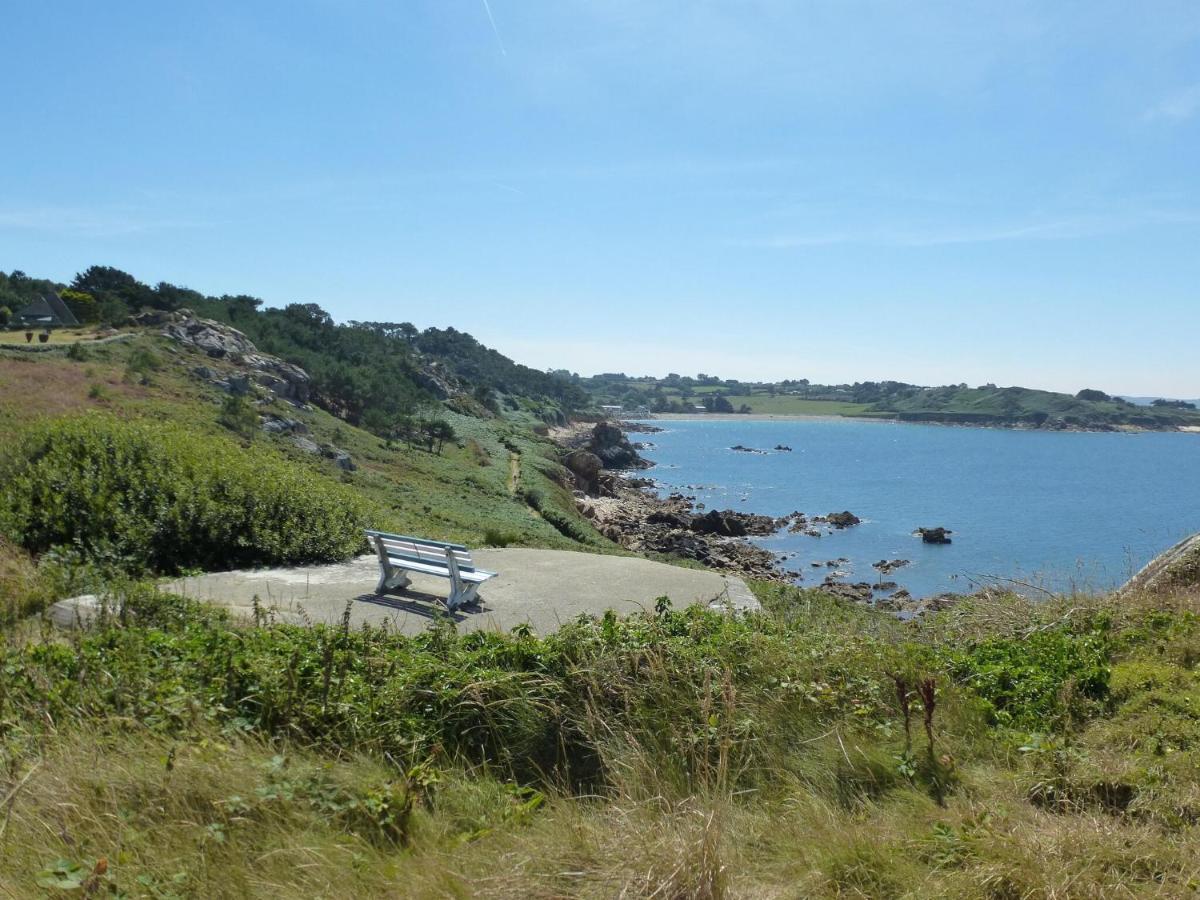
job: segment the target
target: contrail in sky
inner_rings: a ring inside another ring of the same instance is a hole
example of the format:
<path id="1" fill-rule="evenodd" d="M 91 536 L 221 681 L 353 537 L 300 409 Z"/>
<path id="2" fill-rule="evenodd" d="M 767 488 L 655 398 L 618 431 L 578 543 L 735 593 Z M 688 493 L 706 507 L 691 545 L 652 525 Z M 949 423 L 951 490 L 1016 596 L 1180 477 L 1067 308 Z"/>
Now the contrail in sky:
<path id="1" fill-rule="evenodd" d="M 506 50 L 502 39 L 491 10 L 489 0 L 482 0 L 486 13 L 502 54 L 507 56 Z"/>

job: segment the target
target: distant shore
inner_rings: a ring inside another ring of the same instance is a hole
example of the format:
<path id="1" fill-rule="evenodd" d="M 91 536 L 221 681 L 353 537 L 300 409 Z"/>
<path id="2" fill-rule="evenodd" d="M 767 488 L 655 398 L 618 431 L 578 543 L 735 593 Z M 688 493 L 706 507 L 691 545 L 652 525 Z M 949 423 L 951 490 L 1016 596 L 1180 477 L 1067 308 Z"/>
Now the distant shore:
<path id="1" fill-rule="evenodd" d="M 838 420 L 913 425 L 932 425 L 936 426 L 1067 433 L 1120 433 L 1133 434 L 1159 432 L 1200 434 L 1200 426 L 1176 426 L 1172 428 L 1148 428 L 1144 426 L 1122 425 L 1109 428 L 1067 427 L 1050 429 L 1040 428 L 1023 423 L 977 422 L 961 422 L 929 419 L 920 421 L 885 415 L 793 414 L 749 413 L 707 413 L 658 413 L 645 417 L 625 416 L 622 420 L 633 421 L 829 421 Z"/>
<path id="2" fill-rule="evenodd" d="M 631 416 L 623 417 L 631 421 L 782 421 L 805 420 L 843 420 L 889 422 L 899 421 L 885 417 L 869 416 L 850 416 L 824 413 L 802 414 L 739 413 L 657 413 L 645 418 Z"/>

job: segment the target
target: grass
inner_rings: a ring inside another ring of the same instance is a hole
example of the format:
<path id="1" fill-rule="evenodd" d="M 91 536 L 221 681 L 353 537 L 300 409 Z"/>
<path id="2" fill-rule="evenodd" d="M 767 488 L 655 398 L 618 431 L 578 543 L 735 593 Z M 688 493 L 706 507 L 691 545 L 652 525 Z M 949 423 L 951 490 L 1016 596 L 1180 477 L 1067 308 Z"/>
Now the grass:
<path id="1" fill-rule="evenodd" d="M 764 393 L 751 395 L 732 395 L 727 398 L 736 410 L 744 404 L 750 406 L 753 413 L 775 415 L 820 416 L 856 416 L 868 409 L 867 405 L 841 401 L 812 400 L 801 397 L 778 394 L 774 396 Z"/>
<path id="2" fill-rule="evenodd" d="M 978 601 L 912 625 L 797 589 L 758 585 L 767 613 L 736 619 L 698 609 L 575 622 L 553 636 L 432 633 L 411 638 L 370 630 L 235 624 L 219 613 L 133 587 L 120 589 L 125 615 L 67 637 L 39 630 L 10 636 L 0 672 L 0 795 L 13 798 L 4 811 L 0 882 L 14 896 L 35 896 L 53 878 L 134 896 L 859 897 L 1075 897 L 1188 895 L 1200 877 L 1200 602 L 1195 598 L 1065 598 L 1034 605 L 1015 597 Z M 923 678 L 936 682 L 931 700 L 914 689 Z"/>
<path id="3" fill-rule="evenodd" d="M 71 344 L 95 338 L 96 327 L 86 327 L 84 328 L 56 328 L 51 330 L 48 343 L 52 345 L 59 344 Z M 25 329 L 13 330 L 0 330 L 0 344 L 26 344 Z M 39 342 L 38 334 L 44 329 L 39 328 L 30 329 L 35 332 L 32 344 L 36 346 Z"/>

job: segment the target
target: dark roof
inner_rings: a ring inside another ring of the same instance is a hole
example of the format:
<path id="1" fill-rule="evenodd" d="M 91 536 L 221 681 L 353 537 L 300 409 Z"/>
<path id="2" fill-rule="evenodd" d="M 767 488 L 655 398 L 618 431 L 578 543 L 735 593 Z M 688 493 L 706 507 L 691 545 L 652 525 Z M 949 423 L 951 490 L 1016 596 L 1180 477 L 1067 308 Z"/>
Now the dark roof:
<path id="1" fill-rule="evenodd" d="M 23 320 L 48 320 L 52 323 L 71 326 L 79 325 L 78 321 L 64 301 L 55 292 L 42 297 L 18 311 L 17 318 Z"/>

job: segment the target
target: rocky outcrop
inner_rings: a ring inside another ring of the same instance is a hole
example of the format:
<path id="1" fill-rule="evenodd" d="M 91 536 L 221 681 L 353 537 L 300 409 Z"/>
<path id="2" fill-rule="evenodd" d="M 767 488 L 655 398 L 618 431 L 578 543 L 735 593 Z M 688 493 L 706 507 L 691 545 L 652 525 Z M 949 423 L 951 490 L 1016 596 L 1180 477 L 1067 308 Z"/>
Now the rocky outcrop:
<path id="1" fill-rule="evenodd" d="M 211 357 L 219 359 L 229 357 L 235 354 L 257 354 L 257 348 L 243 333 L 232 327 L 216 321 L 185 315 L 183 310 L 164 327 L 162 334 L 181 343 L 195 347 L 205 352 Z"/>
<path id="2" fill-rule="evenodd" d="M 252 342 L 240 331 L 217 321 L 195 317 L 186 309 L 173 314 L 161 332 L 164 336 L 203 351 L 211 358 L 232 364 L 239 371 L 219 372 L 207 366 L 197 366 L 192 374 L 236 395 L 248 393 L 252 383 L 278 397 L 301 407 L 310 401 L 311 380 L 305 369 L 268 354 L 260 353 Z"/>
<path id="3" fill-rule="evenodd" d="M 931 544 L 952 544 L 950 536 L 953 532 L 941 526 L 933 528 L 919 528 L 913 533 L 919 535 L 924 543 Z"/>
<path id="4" fill-rule="evenodd" d="M 610 422 L 599 422 L 594 427 L 585 449 L 600 459 L 604 468 L 613 469 L 648 468 L 652 465 L 638 454 L 620 427 Z"/>
<path id="5" fill-rule="evenodd" d="M 1200 591 L 1200 534 L 1196 534 L 1180 542 L 1151 561 L 1119 590 L 1121 594 L 1154 594 L 1167 595 Z"/>

